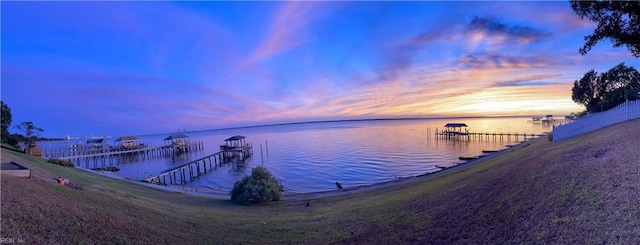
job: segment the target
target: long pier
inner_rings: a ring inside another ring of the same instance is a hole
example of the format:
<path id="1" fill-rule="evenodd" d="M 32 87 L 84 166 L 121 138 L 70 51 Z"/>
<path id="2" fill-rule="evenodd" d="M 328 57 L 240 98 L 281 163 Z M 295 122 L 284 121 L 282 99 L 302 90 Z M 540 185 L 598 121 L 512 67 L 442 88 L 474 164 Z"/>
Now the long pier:
<path id="1" fill-rule="evenodd" d="M 151 176 L 146 176 L 142 181 L 144 182 L 165 185 L 184 184 L 193 179 L 201 175 L 212 171 L 223 164 L 236 160 L 243 161 L 252 155 L 253 149 L 251 144 L 239 147 L 227 147 L 220 151 L 212 154 L 160 172 L 159 174 Z"/>
<path id="2" fill-rule="evenodd" d="M 153 147 L 145 147 L 141 148 L 120 150 L 117 148 L 111 148 L 110 151 L 102 151 L 90 154 L 80 155 L 75 152 L 62 154 L 59 152 L 49 154 L 45 154 L 45 157 L 69 160 L 79 165 L 83 162 L 85 162 L 88 169 L 90 162 L 93 162 L 94 168 L 98 168 L 101 161 L 101 167 L 112 166 L 117 163 L 120 163 L 129 159 L 133 159 L 163 157 L 167 157 L 182 153 L 189 152 L 200 151 L 204 150 L 204 145 L 202 141 L 193 141 L 186 145 L 182 146 L 164 145 Z M 81 152 L 89 152 L 87 151 L 78 151 Z"/>
<path id="3" fill-rule="evenodd" d="M 438 139 L 455 139 L 478 140 L 485 140 L 504 141 L 502 140 L 513 141 L 520 141 L 520 137 L 523 140 L 531 139 L 543 136 L 546 134 L 524 133 L 514 133 L 492 132 L 456 132 L 441 130 L 439 131 L 436 127 L 435 132 L 435 137 Z"/>

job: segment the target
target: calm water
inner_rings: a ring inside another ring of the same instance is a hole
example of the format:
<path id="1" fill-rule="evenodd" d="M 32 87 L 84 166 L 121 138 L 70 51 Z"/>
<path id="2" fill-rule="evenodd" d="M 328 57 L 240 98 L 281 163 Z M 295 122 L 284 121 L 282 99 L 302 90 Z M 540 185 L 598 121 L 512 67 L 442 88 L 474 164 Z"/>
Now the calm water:
<path id="1" fill-rule="evenodd" d="M 435 165 L 452 165 L 460 162 L 458 156 L 479 156 L 482 150 L 497 150 L 518 142 L 503 140 L 450 140 L 436 139 L 433 135 L 436 128 L 442 129 L 447 122 L 465 122 L 473 132 L 498 132 L 539 133 L 551 131 L 549 126 L 527 122 L 528 118 L 467 118 L 457 119 L 386 120 L 382 121 L 356 121 L 298 124 L 188 133 L 192 140 L 203 140 L 205 147 L 205 151 L 172 158 L 161 158 L 142 160 L 133 160 L 127 163 L 118 164 L 121 170 L 116 174 L 138 179 L 143 178 L 145 174 L 152 175 L 169 168 L 218 151 L 225 138 L 236 135 L 247 136 L 246 140 L 253 143 L 254 156 L 243 164 L 227 164 L 184 186 L 208 190 L 230 191 L 234 182 L 249 174 L 252 167 L 263 165 L 279 179 L 287 192 L 315 192 L 335 189 L 335 181 L 341 182 L 345 187 L 371 184 L 393 180 L 397 178 L 424 174 L 440 170 Z M 140 137 L 143 142 L 159 145 L 168 134 Z"/>

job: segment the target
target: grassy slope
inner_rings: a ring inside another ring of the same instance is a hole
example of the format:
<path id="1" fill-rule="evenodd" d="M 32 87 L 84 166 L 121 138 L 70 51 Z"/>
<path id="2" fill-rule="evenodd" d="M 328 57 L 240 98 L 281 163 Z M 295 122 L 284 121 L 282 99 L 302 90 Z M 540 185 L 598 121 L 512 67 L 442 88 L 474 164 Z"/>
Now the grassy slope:
<path id="1" fill-rule="evenodd" d="M 521 242 L 617 242 L 630 243 L 640 240 L 640 164 L 640 120 L 634 120 L 603 129 L 592 133 L 555 143 L 540 139 L 527 146 L 482 162 L 372 190 L 311 199 L 309 208 L 304 200 L 283 201 L 267 205 L 246 207 L 234 205 L 227 201 L 167 192 L 46 163 L 40 159 L 2 150 L 2 161 L 17 159 L 32 169 L 34 177 L 28 179 L 2 176 L 1 237 L 21 238 L 30 243 L 57 242 L 85 242 L 184 243 L 191 242 L 258 243 L 266 241 L 284 243 L 373 243 L 388 242 L 439 243 L 462 242 L 486 243 Z M 78 190 L 57 185 L 53 179 L 58 175 L 66 176 L 84 189 Z"/>

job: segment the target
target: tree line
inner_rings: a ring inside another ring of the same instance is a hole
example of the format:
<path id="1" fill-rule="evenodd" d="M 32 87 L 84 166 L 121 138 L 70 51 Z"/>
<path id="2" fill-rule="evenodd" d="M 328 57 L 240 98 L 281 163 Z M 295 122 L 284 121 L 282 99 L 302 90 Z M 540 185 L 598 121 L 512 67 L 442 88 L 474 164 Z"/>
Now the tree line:
<path id="1" fill-rule="evenodd" d="M 605 111 L 611 109 L 628 100 L 637 100 L 640 96 L 640 73 L 633 67 L 627 66 L 623 63 L 619 64 L 606 72 L 599 73 L 592 69 L 583 76 L 580 80 L 576 80 L 572 89 L 572 99 L 577 103 L 585 106 L 587 112 L 592 113 Z"/>
<path id="2" fill-rule="evenodd" d="M 609 39 L 615 48 L 625 46 L 635 58 L 640 58 L 640 1 L 587 1 L 571 0 L 570 4 L 574 12 L 582 19 L 588 19 L 598 24 L 592 34 L 584 37 L 585 43 L 583 47 L 578 50 L 580 54 L 585 55 L 599 42 L 605 39 Z M 620 64 L 603 73 L 599 73 L 592 69 L 585 74 L 580 80 L 576 80 L 572 89 L 572 100 L 586 107 L 586 112 L 592 113 L 605 111 L 611 109 L 628 100 L 637 100 L 640 96 L 640 74 L 634 67 Z"/>
<path id="3" fill-rule="evenodd" d="M 39 139 L 40 141 L 39 134 L 44 131 L 42 128 L 35 126 L 33 122 L 29 121 L 22 122 L 14 127 L 16 128 L 24 133 L 24 135 L 20 134 L 9 134 L 9 128 L 12 123 L 12 116 L 10 107 L 2 101 L 0 101 L 1 111 L 1 140 L 3 144 L 8 144 L 17 149 L 22 142 L 27 150 L 34 146 Z"/>

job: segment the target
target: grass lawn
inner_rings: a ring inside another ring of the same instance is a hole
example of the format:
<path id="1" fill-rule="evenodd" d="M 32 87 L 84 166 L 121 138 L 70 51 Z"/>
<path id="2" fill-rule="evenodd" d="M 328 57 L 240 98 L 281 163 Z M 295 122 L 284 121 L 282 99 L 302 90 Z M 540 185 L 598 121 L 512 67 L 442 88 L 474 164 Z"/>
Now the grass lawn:
<path id="1" fill-rule="evenodd" d="M 640 239 L 640 120 L 634 120 L 552 144 L 544 138 L 533 141 L 530 145 L 512 150 L 492 158 L 430 175 L 376 188 L 330 196 L 319 196 L 255 206 L 238 206 L 229 201 L 165 191 L 102 176 L 77 169 L 50 164 L 43 160 L 2 149 L 2 161 L 16 161 L 32 169 L 31 179 L 1 176 L 1 237 L 19 239 L 32 243 L 311 243 L 600 243 L 637 243 Z M 75 189 L 58 185 L 53 179 L 64 175 L 83 189 Z"/>

